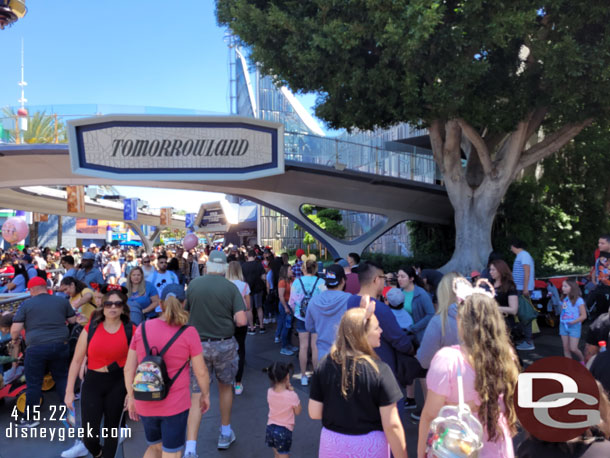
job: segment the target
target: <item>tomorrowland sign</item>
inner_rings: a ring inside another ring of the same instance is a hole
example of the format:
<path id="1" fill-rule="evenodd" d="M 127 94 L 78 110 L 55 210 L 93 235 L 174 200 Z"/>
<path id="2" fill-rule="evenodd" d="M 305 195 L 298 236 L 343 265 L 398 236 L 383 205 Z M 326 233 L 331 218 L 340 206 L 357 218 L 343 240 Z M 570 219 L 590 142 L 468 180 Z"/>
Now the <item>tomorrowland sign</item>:
<path id="1" fill-rule="evenodd" d="M 104 116 L 68 121 L 69 144 L 72 169 L 74 173 L 92 176 L 103 176 L 118 179 L 192 180 L 245 180 L 284 173 L 283 128 L 281 124 L 239 117 L 163 116 L 135 115 L 110 115 Z"/>

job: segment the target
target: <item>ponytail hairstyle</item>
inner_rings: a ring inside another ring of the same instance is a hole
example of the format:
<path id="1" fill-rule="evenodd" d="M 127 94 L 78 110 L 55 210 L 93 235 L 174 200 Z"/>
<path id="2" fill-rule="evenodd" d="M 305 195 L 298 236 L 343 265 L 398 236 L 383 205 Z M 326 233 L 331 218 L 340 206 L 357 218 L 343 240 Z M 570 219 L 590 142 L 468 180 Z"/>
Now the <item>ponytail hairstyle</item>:
<path id="1" fill-rule="evenodd" d="M 305 274 L 316 275 L 318 270 L 318 266 L 316 260 L 316 256 L 312 254 L 308 255 L 302 255 L 301 258 L 303 265 L 302 269 Z"/>
<path id="2" fill-rule="evenodd" d="M 173 326 L 182 326 L 188 323 L 189 313 L 184 308 L 182 303 L 173 293 L 169 293 L 165 299 L 161 302 L 162 312 L 162 317 L 167 324 Z"/>
<path id="3" fill-rule="evenodd" d="M 286 378 L 293 370 L 293 364 L 288 364 L 281 362 L 275 362 L 267 367 L 262 369 L 264 373 L 265 371 L 268 375 L 272 385 L 274 387 L 283 382 Z"/>
<path id="4" fill-rule="evenodd" d="M 289 265 L 283 264 L 279 271 L 279 279 L 288 282 L 289 280 L 289 269 L 291 268 Z"/>

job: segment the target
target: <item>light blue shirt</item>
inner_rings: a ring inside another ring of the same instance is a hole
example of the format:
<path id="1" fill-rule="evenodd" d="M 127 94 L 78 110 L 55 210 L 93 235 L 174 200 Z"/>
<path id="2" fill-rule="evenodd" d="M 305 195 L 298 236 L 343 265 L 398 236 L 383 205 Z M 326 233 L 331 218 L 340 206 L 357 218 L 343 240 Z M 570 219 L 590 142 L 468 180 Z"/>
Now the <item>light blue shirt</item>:
<path id="1" fill-rule="evenodd" d="M 530 292 L 534 290 L 535 284 L 535 272 L 534 261 L 530 254 L 524 250 L 517 254 L 517 255 L 513 265 L 513 278 L 517 291 L 521 291 L 524 289 L 525 277 L 524 265 L 530 265 L 530 276 L 527 282 L 527 288 Z"/>

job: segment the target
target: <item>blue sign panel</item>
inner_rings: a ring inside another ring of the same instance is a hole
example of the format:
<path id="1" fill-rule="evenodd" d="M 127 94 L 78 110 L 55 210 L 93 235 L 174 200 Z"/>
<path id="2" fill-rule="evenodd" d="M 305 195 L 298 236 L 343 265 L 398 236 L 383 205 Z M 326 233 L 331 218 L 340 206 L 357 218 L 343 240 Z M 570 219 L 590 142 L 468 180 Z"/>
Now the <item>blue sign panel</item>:
<path id="1" fill-rule="evenodd" d="M 136 221 L 138 217 L 137 209 L 138 199 L 136 198 L 131 198 L 127 199 L 124 199 L 124 221 Z"/>
<path id="2" fill-rule="evenodd" d="M 197 213 L 187 213 L 185 216 L 185 227 L 188 228 L 192 228 L 195 222 L 196 214 Z"/>

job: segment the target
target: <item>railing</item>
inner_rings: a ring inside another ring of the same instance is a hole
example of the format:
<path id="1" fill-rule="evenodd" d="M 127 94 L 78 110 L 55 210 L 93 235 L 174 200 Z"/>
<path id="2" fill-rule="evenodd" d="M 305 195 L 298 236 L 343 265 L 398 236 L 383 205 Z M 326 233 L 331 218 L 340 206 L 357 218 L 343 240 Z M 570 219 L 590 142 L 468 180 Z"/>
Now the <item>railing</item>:
<path id="1" fill-rule="evenodd" d="M 411 151 L 390 151 L 377 146 L 337 138 L 321 137 L 313 134 L 285 131 L 284 150 L 286 159 L 307 163 L 334 167 L 338 170 L 350 170 L 429 183 L 440 183 L 442 178 L 429 150 L 409 145 L 404 146 Z M 60 128 L 67 120 L 98 115 L 122 113 L 128 114 L 139 113 L 143 114 L 184 115 L 220 115 L 218 114 L 199 110 L 177 109 L 156 107 L 104 105 L 77 105 L 64 105 L 32 106 L 28 107 L 30 113 L 43 112 L 53 118 L 49 137 L 59 142 L 63 134 Z M 5 114 L 0 119 L 0 124 L 6 132 L 14 129 L 15 117 Z"/>
<path id="2" fill-rule="evenodd" d="M 340 170 L 346 169 L 430 183 L 440 182 L 442 179 L 430 152 L 422 148 L 412 147 L 412 152 L 390 151 L 375 146 L 348 141 L 335 138 L 321 137 L 315 135 L 295 132 L 286 132 L 284 146 L 285 159 L 321 165 L 332 166 Z"/>

